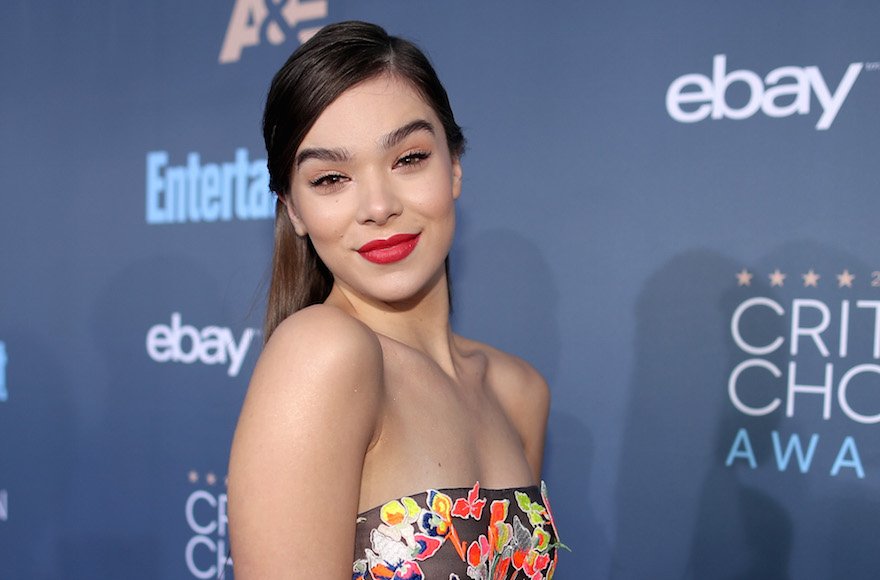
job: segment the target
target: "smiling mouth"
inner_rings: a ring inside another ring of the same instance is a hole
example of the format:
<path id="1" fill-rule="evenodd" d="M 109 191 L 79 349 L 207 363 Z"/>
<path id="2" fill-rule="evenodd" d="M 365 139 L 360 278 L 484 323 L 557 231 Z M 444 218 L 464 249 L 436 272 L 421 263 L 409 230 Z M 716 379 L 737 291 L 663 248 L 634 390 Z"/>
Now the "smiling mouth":
<path id="1" fill-rule="evenodd" d="M 387 239 L 370 241 L 356 251 L 368 261 L 379 264 L 384 264 L 396 262 L 405 259 L 415 248 L 420 238 L 420 234 L 397 234 Z"/>

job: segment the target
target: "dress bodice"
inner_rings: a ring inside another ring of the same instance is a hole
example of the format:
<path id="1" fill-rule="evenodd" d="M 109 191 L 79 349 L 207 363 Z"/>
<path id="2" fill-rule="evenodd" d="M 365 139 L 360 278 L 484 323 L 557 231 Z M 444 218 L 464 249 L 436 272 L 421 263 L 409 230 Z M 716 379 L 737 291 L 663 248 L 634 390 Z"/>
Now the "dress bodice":
<path id="1" fill-rule="evenodd" d="M 550 580 L 556 564 L 556 547 L 560 545 L 544 485 L 500 490 L 481 489 L 478 482 L 473 488 L 430 490 L 389 502 L 358 515 L 352 580 Z"/>

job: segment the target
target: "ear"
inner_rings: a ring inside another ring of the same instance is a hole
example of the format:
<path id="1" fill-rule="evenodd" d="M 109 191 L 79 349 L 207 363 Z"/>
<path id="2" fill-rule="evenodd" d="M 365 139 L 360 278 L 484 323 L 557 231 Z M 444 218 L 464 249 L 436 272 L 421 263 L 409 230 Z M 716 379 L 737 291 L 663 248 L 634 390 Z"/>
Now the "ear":
<path id="1" fill-rule="evenodd" d="M 282 200 L 285 204 L 287 213 L 297 235 L 301 237 L 304 237 L 308 234 L 306 226 L 300 217 L 292 201 L 289 196 Z"/>
<path id="2" fill-rule="evenodd" d="M 462 177 L 462 169 L 459 156 L 455 155 L 452 159 L 453 187 L 453 199 L 458 199 L 461 193 Z"/>

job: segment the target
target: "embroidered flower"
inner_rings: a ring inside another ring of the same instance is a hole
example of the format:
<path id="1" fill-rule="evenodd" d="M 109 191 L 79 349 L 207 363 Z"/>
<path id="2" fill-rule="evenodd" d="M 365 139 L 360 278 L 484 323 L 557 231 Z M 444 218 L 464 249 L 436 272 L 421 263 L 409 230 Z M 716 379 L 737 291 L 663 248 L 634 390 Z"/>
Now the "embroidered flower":
<path id="1" fill-rule="evenodd" d="M 399 566 L 391 567 L 379 565 L 374 567 L 370 570 L 372 579 L 377 580 L 425 580 L 423 572 L 418 563 L 412 562 L 402 562 Z"/>
<path id="2" fill-rule="evenodd" d="M 505 522 L 508 514 L 509 500 L 493 500 L 490 509 L 490 519 L 488 533 L 488 538 L 490 543 L 496 552 L 501 552 L 509 542 L 512 536 L 512 526 Z"/>
<path id="3" fill-rule="evenodd" d="M 501 558 L 497 558 L 492 570 L 491 575 L 492 580 L 504 580 L 508 577 L 507 574 L 511 564 L 511 557 L 503 557 Z"/>
<path id="4" fill-rule="evenodd" d="M 534 528 L 532 536 L 532 545 L 533 549 L 542 552 L 546 552 L 550 546 L 551 535 L 540 526 Z"/>
<path id="5" fill-rule="evenodd" d="M 461 498 L 435 490 L 430 490 L 418 498 L 424 498 L 424 505 L 412 497 L 406 497 L 386 503 L 373 514 L 375 526 L 370 532 L 370 547 L 364 549 L 366 557 L 354 561 L 352 580 L 447 580 L 461 580 L 466 572 L 468 580 L 551 580 L 556 568 L 555 549 L 565 546 L 559 542 L 543 483 L 541 489 L 541 499 L 535 502 L 529 494 L 513 490 L 504 494 L 489 491 L 489 495 L 513 498 L 492 500 L 486 511 L 488 499 L 477 483 Z M 431 577 L 432 566 L 424 564 L 436 556 L 438 569 Z M 456 552 L 462 561 L 460 565 L 452 561 Z M 518 508 L 517 515 L 512 514 L 512 503 Z M 448 541 L 453 547 L 442 548 Z M 442 569 L 440 579 L 435 574 Z"/>
<path id="6" fill-rule="evenodd" d="M 471 543 L 467 551 L 468 577 L 477 580 L 487 580 L 488 576 L 488 567 L 487 563 L 492 553 L 491 545 L 485 535 L 480 535 L 478 539 Z"/>
<path id="7" fill-rule="evenodd" d="M 479 499 L 479 482 L 477 482 L 473 488 L 469 491 L 467 499 L 462 498 L 456 499 L 451 515 L 465 519 L 472 517 L 477 520 L 481 519 L 483 509 L 487 501 L 485 498 Z"/>
<path id="8" fill-rule="evenodd" d="M 414 562 L 404 562 L 395 572 L 392 580 L 424 580 L 424 575 L 418 563 Z"/>
<path id="9" fill-rule="evenodd" d="M 449 496 L 435 490 L 428 490 L 427 495 L 428 510 L 422 512 L 419 524 L 422 531 L 429 537 L 438 537 L 451 542 L 462 560 L 465 560 L 464 544 L 459 538 L 451 519 L 452 500 Z"/>
<path id="10" fill-rule="evenodd" d="M 531 534 L 528 529 L 524 526 L 518 516 L 514 516 L 513 533 L 513 537 L 509 545 L 512 549 L 511 560 L 514 567 L 518 570 L 522 569 L 526 558 L 531 548 Z"/>
<path id="11" fill-rule="evenodd" d="M 433 537 L 441 537 L 446 538 L 450 533 L 452 527 L 451 516 L 451 499 L 446 494 L 430 489 L 427 493 L 427 503 L 428 509 L 421 513 L 419 524 L 423 532 Z"/>
<path id="12" fill-rule="evenodd" d="M 421 561 L 428 559 L 438 551 L 443 542 L 442 539 L 428 536 L 424 534 L 415 534 L 414 537 L 416 545 L 416 549 L 413 554 L 413 556 L 416 560 Z"/>
<path id="13" fill-rule="evenodd" d="M 536 550 L 530 550 L 523 563 L 522 571 L 532 580 L 539 579 L 543 579 L 543 575 L 541 573 L 548 565 L 550 561 L 550 555 L 545 553 L 540 553 Z"/>
<path id="14" fill-rule="evenodd" d="M 411 559 L 412 550 L 399 540 L 389 536 L 378 529 L 373 529 L 370 534 L 371 548 L 366 551 L 369 569 L 374 579 L 389 579 L 394 577 L 394 573 L 402 564 Z"/>
<path id="15" fill-rule="evenodd" d="M 366 559 L 358 559 L 353 563 L 353 567 L 352 580 L 368 580 L 368 573 L 369 571 Z"/>
<path id="16" fill-rule="evenodd" d="M 528 515 L 530 523 L 533 525 L 540 525 L 545 523 L 545 517 L 546 511 L 543 505 L 536 502 L 532 502 L 527 494 L 517 491 L 515 494 L 516 501 L 521 510 Z"/>
<path id="17" fill-rule="evenodd" d="M 424 575 L 418 563 L 413 561 L 394 559 L 384 560 L 368 551 L 368 557 L 371 561 L 369 572 L 373 580 L 424 580 Z M 396 544 L 400 546 L 404 545 L 400 543 Z"/>
<path id="18" fill-rule="evenodd" d="M 422 511 L 415 500 L 409 497 L 404 497 L 400 501 L 394 500 L 383 505 L 380 510 L 380 518 L 383 523 L 376 529 L 385 535 L 398 541 L 404 539 L 408 547 L 412 549 L 416 547 L 413 524 L 417 521 Z"/>
<path id="19" fill-rule="evenodd" d="M 554 535 L 558 538 L 559 536 L 555 521 L 550 504 L 547 492 L 547 488 L 546 484 L 542 479 L 541 484 L 541 488 L 540 486 L 542 500 Z"/>

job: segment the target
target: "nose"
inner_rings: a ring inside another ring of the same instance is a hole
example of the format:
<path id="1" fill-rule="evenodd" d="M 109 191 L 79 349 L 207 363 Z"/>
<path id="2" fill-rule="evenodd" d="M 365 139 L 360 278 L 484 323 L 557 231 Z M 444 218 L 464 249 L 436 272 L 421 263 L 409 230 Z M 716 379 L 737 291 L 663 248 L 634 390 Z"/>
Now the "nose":
<path id="1" fill-rule="evenodd" d="M 402 203 L 389 180 L 380 176 L 372 176 L 361 181 L 360 201 L 357 214 L 358 223 L 383 225 L 395 216 L 399 215 L 403 208 Z"/>

